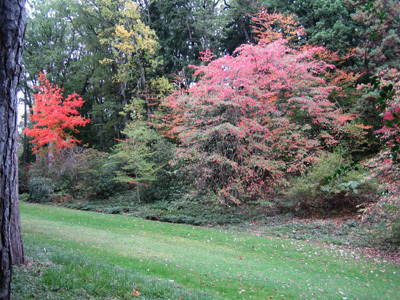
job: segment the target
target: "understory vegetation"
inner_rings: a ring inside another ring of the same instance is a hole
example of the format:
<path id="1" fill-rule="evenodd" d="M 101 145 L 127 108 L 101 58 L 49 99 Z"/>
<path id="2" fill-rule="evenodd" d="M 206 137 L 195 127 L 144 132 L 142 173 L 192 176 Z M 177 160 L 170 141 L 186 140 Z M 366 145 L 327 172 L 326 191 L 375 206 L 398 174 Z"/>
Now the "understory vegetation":
<path id="1" fill-rule="evenodd" d="M 25 45 L 22 90 L 25 113 L 21 121 L 19 184 L 21 200 L 95 212 L 126 215 L 164 222 L 206 226 L 221 226 L 295 238 L 355 246 L 371 246 L 382 249 L 395 249 L 400 244 L 400 134 L 400 67 L 399 63 L 400 47 L 400 3 L 393 0 L 282 1 L 256 0 L 205 1 L 39 0 L 35 0 L 28 7 L 28 24 Z"/>

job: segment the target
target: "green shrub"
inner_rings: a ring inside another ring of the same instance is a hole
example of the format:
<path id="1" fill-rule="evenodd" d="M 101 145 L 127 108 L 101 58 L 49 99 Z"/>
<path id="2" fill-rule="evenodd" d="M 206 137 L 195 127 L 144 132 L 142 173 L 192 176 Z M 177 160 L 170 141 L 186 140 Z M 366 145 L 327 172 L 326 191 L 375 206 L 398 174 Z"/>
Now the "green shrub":
<path id="1" fill-rule="evenodd" d="M 95 198 L 101 198 L 105 199 L 113 195 L 120 190 L 120 185 L 114 181 L 115 165 L 110 162 L 108 153 L 102 152 L 92 148 L 87 148 L 76 154 L 75 162 L 72 167 L 75 170 L 77 179 L 73 188 L 75 191 L 77 197 L 90 199 Z"/>
<path id="2" fill-rule="evenodd" d="M 192 216 L 184 215 L 162 215 L 159 220 L 165 222 L 175 223 L 188 224 L 198 225 L 201 223 L 198 221 L 196 221 L 196 218 Z"/>
<path id="3" fill-rule="evenodd" d="M 50 202 L 54 198 L 55 186 L 54 181 L 49 178 L 38 176 L 37 177 L 33 177 L 28 180 L 29 192 L 29 201 L 38 202 Z"/>
<path id="4" fill-rule="evenodd" d="M 270 205 L 263 203 L 259 203 L 251 205 L 233 206 L 222 204 L 215 200 L 219 196 L 210 194 L 206 195 L 200 195 L 188 193 L 180 198 L 169 202 L 161 202 L 159 206 L 157 203 L 149 205 L 146 218 L 151 219 L 174 223 L 183 223 L 197 225 L 217 225 L 236 224 L 264 219 L 266 215 L 271 215 L 271 209 Z"/>
<path id="5" fill-rule="evenodd" d="M 155 177 L 151 184 L 142 188 L 143 201 L 147 203 L 153 203 L 157 201 L 169 201 L 173 199 L 176 192 L 180 190 L 180 182 L 174 173 L 174 168 L 168 163 L 173 157 L 175 149 L 175 145 L 169 142 L 164 139 L 160 139 L 155 143 L 151 144 L 151 150 L 152 154 L 149 159 L 154 162 L 156 162 L 159 167 Z"/>
<path id="6" fill-rule="evenodd" d="M 393 239 L 396 243 L 400 244 L 400 220 L 398 219 L 392 222 Z"/>
<path id="7" fill-rule="evenodd" d="M 368 172 L 360 165 L 355 165 L 351 164 L 344 159 L 340 152 L 322 155 L 317 163 L 308 170 L 308 172 L 293 180 L 292 188 L 288 191 L 287 195 L 289 198 L 289 205 L 293 208 L 304 213 L 313 210 L 320 213 L 326 213 L 334 211 L 349 210 L 354 211 L 360 206 L 364 206 L 372 202 L 376 201 L 377 189 L 377 184 L 375 179 L 369 179 Z"/>
<path id="8" fill-rule="evenodd" d="M 19 200 L 22 201 L 28 201 L 30 196 L 29 193 L 23 193 L 19 195 Z"/>
<path id="9" fill-rule="evenodd" d="M 108 163 L 109 155 L 95 149 L 78 147 L 75 147 L 70 149 L 66 149 L 58 153 L 54 153 L 52 157 L 41 157 L 39 160 L 32 164 L 26 174 L 27 179 L 27 188 L 30 194 L 30 200 L 38 202 L 48 201 L 67 202 L 77 199 L 89 199 L 100 198 L 105 199 L 115 194 L 120 189 L 120 185 L 114 181 L 114 165 Z"/>

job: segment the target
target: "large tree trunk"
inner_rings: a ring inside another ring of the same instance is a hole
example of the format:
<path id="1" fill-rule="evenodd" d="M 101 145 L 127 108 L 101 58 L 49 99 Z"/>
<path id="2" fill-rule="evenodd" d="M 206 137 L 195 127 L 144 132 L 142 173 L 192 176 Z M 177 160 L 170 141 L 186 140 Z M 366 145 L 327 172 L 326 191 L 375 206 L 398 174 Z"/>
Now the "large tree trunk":
<path id="1" fill-rule="evenodd" d="M 21 61 L 23 48 L 23 38 L 25 30 L 26 19 L 25 14 L 25 0 L 0 0 L 0 236 L 0 299 L 10 299 L 11 289 L 12 262 L 23 262 L 23 252 L 19 221 L 18 196 L 18 174 L 17 151 L 17 87 L 21 71 L 22 65 Z"/>

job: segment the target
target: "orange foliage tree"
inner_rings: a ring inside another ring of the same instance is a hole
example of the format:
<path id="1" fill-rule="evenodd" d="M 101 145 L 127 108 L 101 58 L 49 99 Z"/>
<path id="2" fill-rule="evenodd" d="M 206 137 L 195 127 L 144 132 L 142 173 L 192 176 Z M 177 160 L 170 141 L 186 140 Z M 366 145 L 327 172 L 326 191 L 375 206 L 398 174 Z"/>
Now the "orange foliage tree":
<path id="1" fill-rule="evenodd" d="M 253 16 L 252 20 L 254 24 L 252 27 L 257 40 L 266 42 L 264 43 L 269 43 L 279 39 L 285 39 L 294 43 L 300 39 L 304 34 L 304 30 L 296 20 L 295 16 L 292 14 L 285 15 L 281 13 L 268 13 L 266 9 L 261 9 L 261 11 Z"/>
<path id="2" fill-rule="evenodd" d="M 24 134 L 34 139 L 31 142 L 35 144 L 33 152 L 42 155 L 46 146 L 50 147 L 49 152 L 53 152 L 61 149 L 65 147 L 71 147 L 80 141 L 70 135 L 70 133 L 75 133 L 79 132 L 75 127 L 84 126 L 91 120 L 81 116 L 77 109 L 82 106 L 84 102 L 78 94 L 74 93 L 64 99 L 62 95 L 62 89 L 57 86 L 53 86 L 46 77 L 45 73 L 39 72 L 39 78 L 40 86 L 36 87 L 39 91 L 34 95 L 35 103 L 31 119 L 34 123 L 33 128 L 25 128 Z"/>

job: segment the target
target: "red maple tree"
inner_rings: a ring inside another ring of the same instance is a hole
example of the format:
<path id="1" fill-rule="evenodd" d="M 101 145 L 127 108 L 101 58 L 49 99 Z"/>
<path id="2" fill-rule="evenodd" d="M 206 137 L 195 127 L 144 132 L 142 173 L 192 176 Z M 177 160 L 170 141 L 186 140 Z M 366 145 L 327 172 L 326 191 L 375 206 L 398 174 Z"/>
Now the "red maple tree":
<path id="1" fill-rule="evenodd" d="M 25 128 L 24 134 L 34 139 L 31 142 L 35 144 L 32 151 L 40 155 L 44 153 L 45 145 L 50 153 L 61 149 L 65 147 L 70 147 L 80 142 L 70 134 L 79 132 L 75 127 L 84 126 L 91 120 L 81 116 L 77 109 L 82 106 L 84 102 L 78 94 L 74 93 L 64 99 L 62 95 L 62 89 L 57 86 L 53 86 L 46 77 L 45 73 L 39 72 L 39 78 L 40 86 L 36 87 L 39 91 L 34 95 L 35 103 L 31 119 L 34 123 L 33 128 Z"/>

